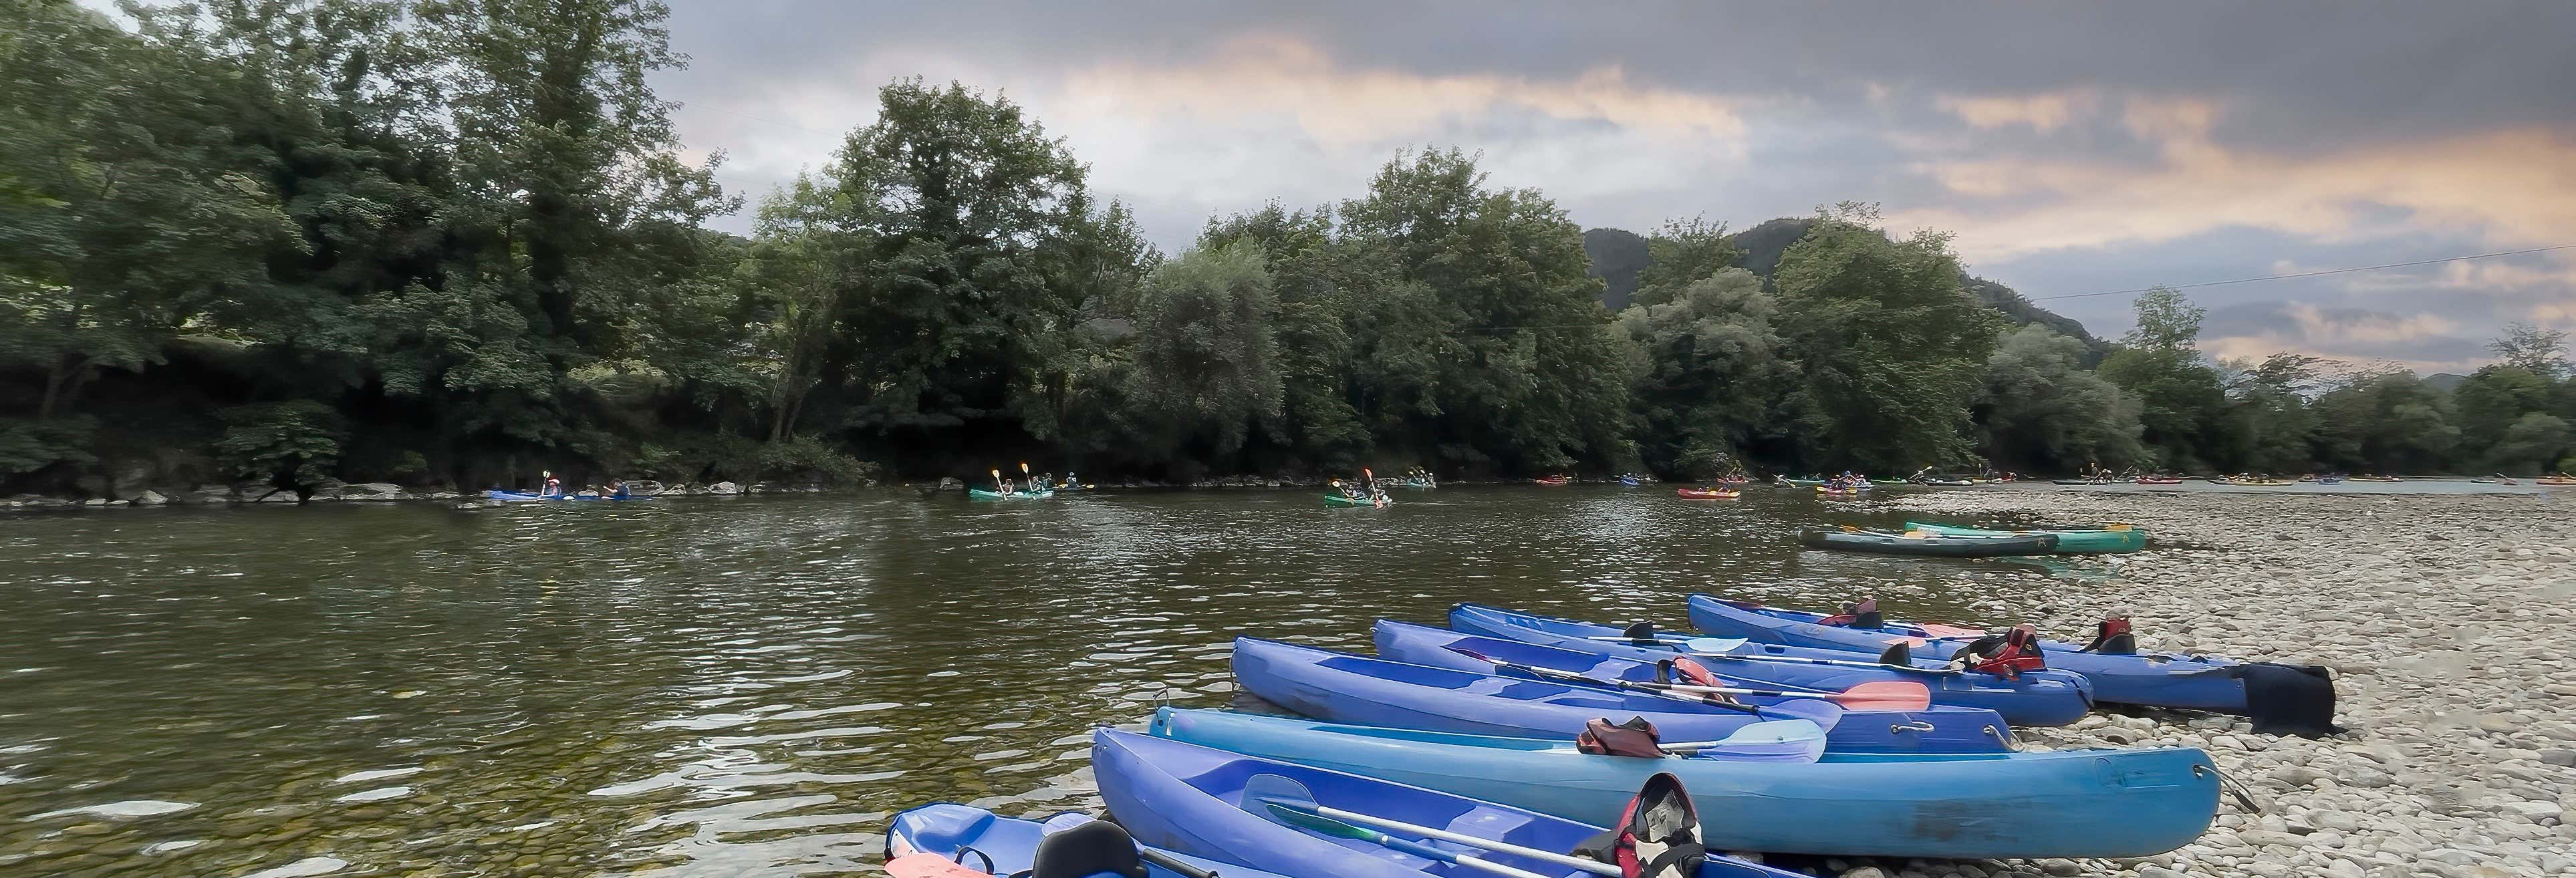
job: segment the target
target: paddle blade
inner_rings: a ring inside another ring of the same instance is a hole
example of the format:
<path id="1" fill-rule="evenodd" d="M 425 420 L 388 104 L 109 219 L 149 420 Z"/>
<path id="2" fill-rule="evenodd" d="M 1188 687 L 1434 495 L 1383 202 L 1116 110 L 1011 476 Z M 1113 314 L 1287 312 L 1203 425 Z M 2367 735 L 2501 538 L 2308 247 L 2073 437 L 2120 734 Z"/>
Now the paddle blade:
<path id="1" fill-rule="evenodd" d="M 887 873 L 894 878 L 990 878 L 990 874 L 967 867 L 936 854 L 919 853 L 901 857 L 888 861 L 884 867 Z"/>
<path id="2" fill-rule="evenodd" d="M 1703 637 L 1686 640 L 1682 644 L 1685 650 L 1693 653 L 1722 654 L 1730 653 L 1744 646 L 1749 641 L 1741 638 L 1709 638 Z"/>
<path id="3" fill-rule="evenodd" d="M 1294 779 L 1274 774 L 1257 774 L 1247 780 L 1243 788 L 1240 806 L 1247 810 L 1259 813 L 1282 808 L 1288 812 L 1312 815 L 1320 806 L 1309 789 Z"/>
<path id="4" fill-rule="evenodd" d="M 1640 621 L 1629 626 L 1622 631 L 1622 636 L 1628 639 L 1637 640 L 1652 640 L 1656 638 L 1656 632 L 1652 623 Z"/>
<path id="5" fill-rule="evenodd" d="M 1838 695 L 1829 696 L 1848 709 L 1914 711 L 1924 710 L 1930 707 L 1929 689 L 1921 683 L 1902 681 L 1874 681 L 1853 686 Z"/>
<path id="6" fill-rule="evenodd" d="M 1618 838 L 1614 854 L 1622 878 L 1692 878 L 1706 856 L 1697 809 L 1677 776 L 1662 771 L 1649 778 L 1626 810 L 1618 829 Z"/>
<path id="7" fill-rule="evenodd" d="M 1029 464 L 1026 461 L 1020 462 L 1019 466 L 1024 475 L 1029 474 L 1030 470 Z"/>
<path id="8" fill-rule="evenodd" d="M 1822 728 L 1830 730 L 1836 725 L 1845 712 L 1844 706 L 1819 698 L 1802 698 L 1783 699 L 1773 704 L 1757 706 L 1758 714 L 1767 719 L 1781 719 L 1794 718 L 1810 721 Z"/>

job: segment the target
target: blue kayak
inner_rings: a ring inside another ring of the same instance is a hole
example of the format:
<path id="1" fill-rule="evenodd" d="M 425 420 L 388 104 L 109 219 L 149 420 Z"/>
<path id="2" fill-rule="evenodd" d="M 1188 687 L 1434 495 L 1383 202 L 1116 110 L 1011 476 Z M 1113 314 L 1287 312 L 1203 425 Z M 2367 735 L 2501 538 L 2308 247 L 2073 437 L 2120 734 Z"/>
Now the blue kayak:
<path id="1" fill-rule="evenodd" d="M 1773 707 L 1764 715 L 1648 695 L 1393 662 L 1362 656 L 1247 637 L 1235 640 L 1231 666 L 1240 687 L 1282 708 L 1310 717 L 1341 722 L 1477 734 L 1554 738 L 1570 741 L 1592 720 L 1642 717 L 1655 724 L 1668 741 L 1712 741 L 1727 738 L 1745 726 L 1767 720 L 1806 719 L 1830 731 L 1844 711 L 1830 702 L 1800 699 Z"/>
<path id="2" fill-rule="evenodd" d="M 915 854 L 935 854 L 989 875 L 1006 876 L 1031 869 L 1038 844 L 1047 836 L 1094 822 L 1095 818 L 1077 813 L 1065 813 L 1040 821 L 1001 817 L 985 809 L 950 803 L 933 803 L 898 813 L 889 824 L 886 847 L 888 860 Z M 1167 855 L 1202 871 L 1220 869 L 1226 878 L 1278 878 L 1282 876 L 1166 851 Z M 1181 878 L 1181 874 L 1150 863 L 1146 865 L 1149 878 Z"/>
<path id="3" fill-rule="evenodd" d="M 1857 658 L 1842 650 L 1808 649 L 1751 642 L 1730 652 L 1741 660 L 1694 653 L 1694 657 L 1717 672 L 1763 681 L 1779 688 L 1847 689 L 1860 683 L 1897 680 L 1926 684 L 1934 704 L 1994 710 L 2014 726 L 2055 726 L 2073 723 L 2091 711 L 2091 686 L 2081 675 L 2060 671 L 2027 672 L 2016 682 L 1985 674 L 1942 673 L 1930 667 L 1938 662 L 1922 661 L 1923 669 L 1913 671 L 1874 664 L 1875 656 Z M 1477 604 L 1458 604 L 1450 611 L 1450 627 L 1460 632 L 1516 640 L 1646 662 L 1672 657 L 1680 649 L 1677 642 L 1593 639 L 1623 637 L 1620 629 L 1591 623 L 1518 612 Z M 1788 659 L 1860 663 L 1866 666 L 1810 664 Z"/>
<path id="4" fill-rule="evenodd" d="M 1656 663 L 1635 660 L 1384 620 L 1372 627 L 1378 655 L 1387 660 L 1513 677 L 1525 676 L 1524 672 L 1502 669 L 1457 651 L 1462 648 L 1500 661 L 1605 680 L 1658 683 Z M 1827 734 L 1827 749 L 1832 752 L 1925 753 L 1983 753 L 2011 749 L 2011 734 L 2003 718 L 1992 710 L 1935 705 L 1920 711 L 1846 709 Z M 1738 700 L 1755 705 L 1773 705 L 1787 699 L 1767 696 L 1738 695 Z M 1738 688 L 1771 688 L 1768 683 L 1721 678 L 1723 686 Z"/>
<path id="5" fill-rule="evenodd" d="M 1212 749 L 1183 742 L 1104 728 L 1095 732 L 1091 763 L 1110 813 L 1142 843 L 1298 878 L 1421 878 L 1427 876 L 1492 878 L 1493 873 L 1462 865 L 1438 862 L 1364 841 L 1329 837 L 1280 824 L 1239 808 L 1247 781 L 1257 775 L 1277 775 L 1300 783 L 1324 806 L 1554 853 L 1569 853 L 1604 831 L 1598 826 L 1414 786 Z M 1440 841 L 1435 848 L 1556 878 L 1590 878 L 1591 874 L 1565 865 Z M 1804 878 L 1799 875 L 1713 854 L 1698 869 L 1695 878 Z"/>
<path id="6" fill-rule="evenodd" d="M 2233 660 L 2168 653 L 2085 653 L 2081 644 L 2043 639 L 2043 660 L 2049 669 L 2078 673 L 2090 682 L 2095 699 L 2102 702 L 2245 713 L 2245 686 L 2232 670 L 2239 664 Z M 1727 601 L 1708 594 L 1692 594 L 1687 601 L 1691 624 L 1707 634 L 1795 646 L 1825 648 L 1875 655 L 1897 642 L 1906 641 L 1923 661 L 1945 659 L 1977 638 L 1970 636 L 1939 637 L 1917 625 L 1892 621 L 1872 630 L 1818 624 L 1826 615 Z"/>
<path id="7" fill-rule="evenodd" d="M 2197 839 L 2215 817 L 2220 781 L 2207 753 L 2194 749 L 2083 750 L 1968 756 L 1901 757 L 1830 754 L 1813 764 L 1690 758 L 1645 759 L 1568 753 L 1562 741 L 1453 734 L 1337 724 L 1221 711 L 1162 708 L 1149 727 L 1150 734 L 1259 757 L 1374 777 L 1587 822 L 1615 821 L 1639 784 L 1658 770 L 1679 776 L 1698 806 L 1711 848 L 1825 855 L 1946 858 L 2143 857 L 2171 850 Z"/>

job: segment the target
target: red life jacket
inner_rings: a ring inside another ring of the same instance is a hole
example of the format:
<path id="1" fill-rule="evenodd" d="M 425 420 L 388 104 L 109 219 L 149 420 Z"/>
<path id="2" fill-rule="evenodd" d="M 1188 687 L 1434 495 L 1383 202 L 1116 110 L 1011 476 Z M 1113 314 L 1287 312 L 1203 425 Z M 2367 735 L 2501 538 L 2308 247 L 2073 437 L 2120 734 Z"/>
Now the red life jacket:
<path id="1" fill-rule="evenodd" d="M 1675 676 L 1688 685 L 1720 688 L 1728 686 L 1703 665 L 1688 657 L 1677 657 L 1669 661 Z"/>
<path id="2" fill-rule="evenodd" d="M 1578 751 L 1589 754 L 1625 756 L 1639 758 L 1663 758 L 1667 755 L 1659 749 L 1659 734 L 1651 722 L 1641 717 L 1633 717 L 1624 723 L 1614 724 L 1605 718 L 1590 719 L 1577 739 Z"/>
<path id="3" fill-rule="evenodd" d="M 1976 643 L 1970 646 L 1969 666 L 1971 670 L 2000 675 L 2009 680 L 2017 680 L 2021 672 L 2045 669 L 2044 659 L 2035 632 L 2027 625 L 2019 625 L 2006 632 L 1991 653 L 1980 649 Z"/>

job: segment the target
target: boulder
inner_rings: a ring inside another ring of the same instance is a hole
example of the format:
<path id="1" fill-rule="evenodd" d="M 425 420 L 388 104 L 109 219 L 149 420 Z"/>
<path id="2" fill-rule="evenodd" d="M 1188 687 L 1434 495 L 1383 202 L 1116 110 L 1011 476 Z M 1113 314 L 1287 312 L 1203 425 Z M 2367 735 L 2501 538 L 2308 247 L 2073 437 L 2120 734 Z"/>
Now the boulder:
<path id="1" fill-rule="evenodd" d="M 171 502 L 169 498 L 153 490 L 146 489 L 129 501 L 134 505 L 139 506 L 164 505 Z"/>
<path id="2" fill-rule="evenodd" d="M 740 485 L 730 481 L 721 481 L 706 487 L 706 493 L 721 495 L 732 495 L 744 493 Z"/>

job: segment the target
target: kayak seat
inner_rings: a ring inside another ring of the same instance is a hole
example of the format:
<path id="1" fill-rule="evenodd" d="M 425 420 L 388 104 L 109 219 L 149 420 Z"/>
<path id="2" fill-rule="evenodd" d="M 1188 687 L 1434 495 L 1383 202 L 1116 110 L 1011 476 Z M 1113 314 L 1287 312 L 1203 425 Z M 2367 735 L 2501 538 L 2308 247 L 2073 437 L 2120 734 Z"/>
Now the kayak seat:
<path id="1" fill-rule="evenodd" d="M 1135 841 L 1126 830 L 1112 823 L 1095 820 L 1065 830 L 1048 834 L 1037 844 L 1029 878 L 1083 878 L 1100 875 L 1113 875 L 1125 878 L 1147 878 L 1148 873 L 1139 855 Z"/>

